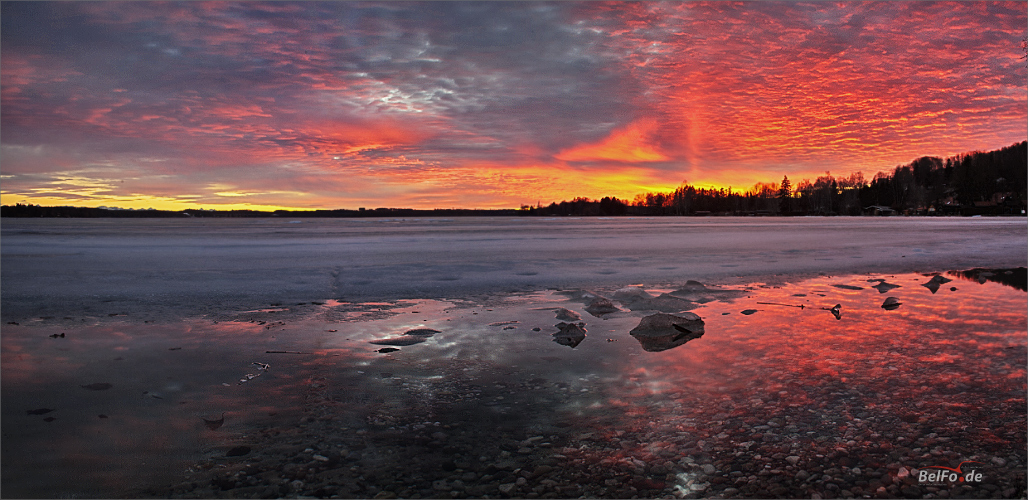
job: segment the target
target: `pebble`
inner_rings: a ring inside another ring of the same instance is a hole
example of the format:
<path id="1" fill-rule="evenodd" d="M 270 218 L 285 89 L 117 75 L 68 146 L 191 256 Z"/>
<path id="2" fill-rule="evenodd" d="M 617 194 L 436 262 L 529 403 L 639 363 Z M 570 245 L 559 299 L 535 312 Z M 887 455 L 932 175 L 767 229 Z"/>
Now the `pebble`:
<path id="1" fill-rule="evenodd" d="M 1006 460 L 1000 457 L 995 456 L 991 458 L 991 462 L 997 466 L 1001 467 L 1006 465 Z"/>
<path id="2" fill-rule="evenodd" d="M 785 459 L 789 464 L 794 466 L 799 462 L 800 458 L 799 456 L 787 456 Z"/>
<path id="3" fill-rule="evenodd" d="M 501 494 L 510 495 L 514 490 L 516 486 L 515 483 L 505 483 L 500 485 L 498 488 Z"/>
<path id="4" fill-rule="evenodd" d="M 703 464 L 702 469 L 703 473 L 707 475 L 711 475 L 715 473 L 716 472 L 716 468 L 711 464 Z"/>

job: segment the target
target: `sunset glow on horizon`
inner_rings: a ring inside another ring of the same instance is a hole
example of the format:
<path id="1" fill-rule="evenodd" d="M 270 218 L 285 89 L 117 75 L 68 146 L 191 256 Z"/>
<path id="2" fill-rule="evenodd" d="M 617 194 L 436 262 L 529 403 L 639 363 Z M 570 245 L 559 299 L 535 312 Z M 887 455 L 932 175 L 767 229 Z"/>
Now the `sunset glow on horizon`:
<path id="1" fill-rule="evenodd" d="M 581 197 L 615 196 L 630 201 L 639 193 L 671 190 L 682 183 L 744 191 L 761 182 L 812 180 L 828 171 L 838 178 L 860 171 L 866 179 L 917 158 L 998 149 L 1028 139 L 1028 75 L 1022 45 L 1028 31 L 1027 2 L 690 2 L 686 3 L 528 2 L 170 2 L 3 2 L 0 38 L 0 199 L 4 203 L 170 209 L 509 208 Z"/>

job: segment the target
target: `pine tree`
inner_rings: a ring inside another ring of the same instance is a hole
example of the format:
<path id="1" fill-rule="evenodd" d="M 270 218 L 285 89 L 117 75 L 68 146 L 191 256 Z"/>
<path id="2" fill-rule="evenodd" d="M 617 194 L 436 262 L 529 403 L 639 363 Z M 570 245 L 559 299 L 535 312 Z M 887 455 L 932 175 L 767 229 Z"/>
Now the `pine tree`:
<path id="1" fill-rule="evenodd" d="M 792 211 L 791 196 L 791 184 L 786 174 L 783 178 L 778 192 L 779 204 L 779 211 L 783 214 L 788 214 Z"/>

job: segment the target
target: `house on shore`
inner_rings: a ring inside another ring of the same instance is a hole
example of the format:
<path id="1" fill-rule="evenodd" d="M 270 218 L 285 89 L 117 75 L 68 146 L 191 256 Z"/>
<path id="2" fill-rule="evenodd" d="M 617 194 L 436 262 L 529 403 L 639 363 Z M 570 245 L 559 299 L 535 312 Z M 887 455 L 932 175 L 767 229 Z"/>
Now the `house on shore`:
<path id="1" fill-rule="evenodd" d="M 863 208 L 863 215 L 876 216 L 891 216 L 896 215 L 896 211 L 889 207 L 877 205 L 874 205 Z"/>

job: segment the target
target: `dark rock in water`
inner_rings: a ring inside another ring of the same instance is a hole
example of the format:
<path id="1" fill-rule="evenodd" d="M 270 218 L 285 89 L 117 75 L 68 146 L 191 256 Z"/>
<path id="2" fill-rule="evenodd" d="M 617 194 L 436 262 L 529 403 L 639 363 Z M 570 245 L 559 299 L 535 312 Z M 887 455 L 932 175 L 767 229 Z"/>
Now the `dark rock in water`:
<path id="1" fill-rule="evenodd" d="M 758 312 L 758 310 L 752 309 L 749 309 L 741 311 L 741 314 L 746 315 L 751 315 L 757 312 Z"/>
<path id="2" fill-rule="evenodd" d="M 553 340 L 559 344 L 574 348 L 582 342 L 586 336 L 587 331 L 584 327 L 586 323 L 566 323 L 562 322 L 555 325 L 560 330 L 553 334 Z"/>
<path id="3" fill-rule="evenodd" d="M 841 284 L 835 284 L 831 285 L 831 286 L 842 289 L 851 290 L 863 290 L 863 288 L 858 286 L 849 285 Z"/>
<path id="4" fill-rule="evenodd" d="M 639 341 L 644 350 L 650 352 L 658 352 L 677 347 L 691 340 L 701 337 L 704 333 L 704 322 L 697 314 L 687 312 L 676 315 L 664 313 L 658 313 L 644 317 L 636 327 L 629 332 L 632 337 Z"/>
<path id="5" fill-rule="evenodd" d="M 428 338 L 416 336 L 412 336 L 408 337 L 399 337 L 387 339 L 372 341 L 369 343 L 376 345 L 403 346 L 408 346 L 420 343 L 425 342 Z"/>
<path id="6" fill-rule="evenodd" d="M 238 446 L 231 449 L 226 452 L 226 457 L 245 456 L 251 452 L 251 448 L 248 446 Z"/>
<path id="7" fill-rule="evenodd" d="M 940 275 L 936 275 L 930 280 L 922 285 L 929 289 L 933 294 L 937 292 L 941 285 L 949 282 L 953 280 L 944 277 Z"/>
<path id="8" fill-rule="evenodd" d="M 896 297 L 887 297 L 881 307 L 886 310 L 894 310 L 898 308 L 901 304 Z"/>
<path id="9" fill-rule="evenodd" d="M 700 282 L 693 280 L 688 280 L 684 286 L 679 291 L 701 291 L 708 290 L 707 286 Z"/>
<path id="10" fill-rule="evenodd" d="M 106 390 L 112 388 L 112 384 L 108 383 L 94 383 L 86 385 L 81 385 L 80 387 L 92 390 L 100 391 L 101 390 Z"/>
<path id="11" fill-rule="evenodd" d="M 596 317 L 601 317 L 604 315 L 620 311 L 609 299 L 598 297 L 591 301 L 585 309 L 587 312 Z"/>
<path id="12" fill-rule="evenodd" d="M 428 337 L 432 336 L 437 333 L 441 332 L 438 330 L 427 328 L 415 328 L 417 329 L 412 329 L 405 332 L 404 335 L 413 336 L 417 336 Z"/>
<path id="13" fill-rule="evenodd" d="M 57 419 L 54 417 L 47 417 L 42 420 L 49 423 L 55 421 Z"/>
<path id="14" fill-rule="evenodd" d="M 46 408 L 39 408 L 41 409 L 27 410 L 27 415 L 41 415 L 55 411 L 54 409 Z"/>
<path id="15" fill-rule="evenodd" d="M 630 287 L 625 287 L 614 292 L 613 299 L 627 305 L 639 301 L 653 298 L 653 296 L 640 287 L 634 286 Z"/>
<path id="16" fill-rule="evenodd" d="M 61 334 L 53 334 L 48 337 L 55 338 L 65 338 L 66 336 L 66 334 L 62 332 Z"/>
<path id="17" fill-rule="evenodd" d="M 388 353 L 398 351 L 400 350 L 397 348 L 389 347 L 385 347 L 387 348 L 382 348 L 377 350 L 377 352 L 382 353 Z"/>
<path id="18" fill-rule="evenodd" d="M 556 314 L 556 319 L 563 321 L 577 321 L 581 319 L 581 316 L 576 312 L 562 307 L 555 310 Z"/>
<path id="19" fill-rule="evenodd" d="M 99 413 L 98 418 L 105 419 L 109 418 L 108 415 L 104 414 L 100 414 Z"/>
<path id="20" fill-rule="evenodd" d="M 841 304 L 837 304 L 831 308 L 830 311 L 835 317 L 837 320 L 841 320 Z"/>
<path id="21" fill-rule="evenodd" d="M 871 287 L 877 289 L 881 293 L 885 293 L 893 289 L 901 287 L 898 285 L 892 284 L 885 282 L 883 279 L 879 284 Z"/>
<path id="22" fill-rule="evenodd" d="M 736 290 L 727 290 L 714 287 L 709 287 L 697 281 L 689 280 L 683 287 L 668 294 L 669 295 L 681 298 L 698 303 L 706 303 L 718 300 L 728 300 L 746 295 L 744 291 Z"/>
<path id="23" fill-rule="evenodd" d="M 647 299 L 638 300 L 628 305 L 629 309 L 633 311 L 647 310 L 651 310 L 669 313 L 675 313 L 696 308 L 697 304 L 695 302 L 668 294 L 661 294 L 660 296 Z"/>

